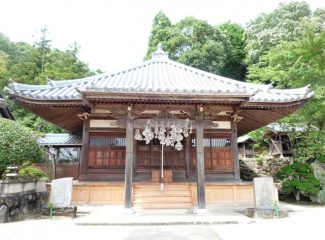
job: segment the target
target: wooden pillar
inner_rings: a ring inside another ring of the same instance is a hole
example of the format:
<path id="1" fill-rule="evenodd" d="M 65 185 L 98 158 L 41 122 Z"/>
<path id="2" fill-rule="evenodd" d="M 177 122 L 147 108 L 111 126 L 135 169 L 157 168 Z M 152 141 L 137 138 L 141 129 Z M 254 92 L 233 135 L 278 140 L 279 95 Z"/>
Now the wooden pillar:
<path id="1" fill-rule="evenodd" d="M 85 178 L 87 174 L 88 164 L 89 143 L 89 135 L 90 125 L 90 121 L 89 119 L 85 119 L 83 122 L 83 130 L 82 143 L 82 147 L 80 159 L 79 172 L 79 179 L 83 179 Z"/>
<path id="2" fill-rule="evenodd" d="M 126 121 L 126 150 L 125 171 L 125 187 L 124 204 L 125 208 L 131 208 L 132 206 L 132 186 L 133 166 L 133 159 L 134 155 L 133 151 L 134 147 L 134 121 L 133 119 L 128 117 Z"/>
<path id="3" fill-rule="evenodd" d="M 243 146 L 243 151 L 244 157 L 242 158 L 246 159 L 246 144 L 244 141 Z"/>
<path id="4" fill-rule="evenodd" d="M 205 177 L 204 156 L 204 152 L 203 139 L 204 141 L 203 134 L 203 123 L 202 119 L 197 119 L 196 137 L 197 157 L 197 161 L 196 165 L 197 171 L 197 187 L 198 207 L 200 209 L 205 209 Z"/>
<path id="5" fill-rule="evenodd" d="M 57 177 L 57 167 L 60 157 L 60 147 L 59 147 L 57 148 L 56 149 L 56 153 L 53 165 L 54 175 L 54 179 L 58 178 Z"/>
<path id="6" fill-rule="evenodd" d="M 133 141 L 134 145 L 133 143 L 133 162 L 132 164 L 133 168 L 132 172 L 133 170 L 133 175 L 132 179 L 135 179 L 136 178 L 136 174 L 137 160 L 137 141 Z"/>
<path id="7" fill-rule="evenodd" d="M 191 178 L 192 172 L 192 136 L 190 133 L 189 135 L 186 139 L 185 148 L 185 158 L 186 174 L 186 178 L 189 179 Z"/>
<path id="8" fill-rule="evenodd" d="M 285 157 L 283 156 L 284 152 L 283 147 L 282 136 L 283 135 L 279 134 L 279 144 L 280 154 L 280 158 L 281 158 Z"/>
<path id="9" fill-rule="evenodd" d="M 231 123 L 231 132 L 232 130 L 231 139 L 232 157 L 233 163 L 234 179 L 236 180 L 240 180 L 240 167 L 238 155 L 238 151 L 237 134 L 237 124 L 236 122 L 232 120 Z"/>

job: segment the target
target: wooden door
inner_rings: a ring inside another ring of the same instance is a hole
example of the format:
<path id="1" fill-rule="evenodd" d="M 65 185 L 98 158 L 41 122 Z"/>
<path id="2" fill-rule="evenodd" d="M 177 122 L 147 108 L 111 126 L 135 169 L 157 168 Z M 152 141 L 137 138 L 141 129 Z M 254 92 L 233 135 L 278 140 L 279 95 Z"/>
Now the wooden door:
<path id="1" fill-rule="evenodd" d="M 219 135 L 212 136 L 204 136 L 204 143 L 203 141 L 204 149 L 204 153 L 205 173 L 228 173 L 233 172 L 233 165 L 231 148 L 230 139 L 227 135 L 223 136 L 224 135 L 218 136 Z M 192 161 L 193 171 L 196 171 L 196 139 L 192 139 Z"/>
<path id="2" fill-rule="evenodd" d="M 88 169 L 124 169 L 125 165 L 125 161 L 126 143 L 125 135 L 114 135 L 106 133 L 107 134 L 101 133 L 91 133 L 90 136 L 89 150 L 88 163 Z"/>
<path id="3" fill-rule="evenodd" d="M 157 139 L 155 139 L 148 144 L 143 141 L 137 142 L 137 164 L 136 169 L 139 170 L 149 170 L 149 171 L 154 169 L 159 170 L 161 167 L 161 155 L 162 147 Z M 174 170 L 185 170 L 185 152 L 184 147 L 180 152 L 173 147 L 168 147 L 164 146 L 164 168 Z"/>

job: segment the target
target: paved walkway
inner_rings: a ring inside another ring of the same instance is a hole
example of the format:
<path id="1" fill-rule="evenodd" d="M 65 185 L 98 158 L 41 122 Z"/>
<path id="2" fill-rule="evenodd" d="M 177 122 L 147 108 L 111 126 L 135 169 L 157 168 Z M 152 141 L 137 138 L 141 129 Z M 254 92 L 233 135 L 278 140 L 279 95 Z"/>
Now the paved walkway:
<path id="1" fill-rule="evenodd" d="M 87 240 L 103 239 L 116 240 L 184 240 L 229 240 L 248 239 L 253 240 L 290 239 L 301 240 L 308 239 L 323 240 L 324 236 L 323 232 L 325 219 L 325 207 L 320 206 L 316 207 L 308 207 L 283 204 L 281 206 L 290 210 L 289 217 L 280 219 L 252 219 L 235 212 L 241 209 L 237 207 L 230 209 L 225 206 L 217 206 L 210 208 L 208 212 L 195 215 L 180 210 L 167 212 L 139 211 L 135 213 L 125 212 L 121 206 L 105 206 L 99 207 L 87 206 L 79 207 L 79 215 L 76 219 L 72 219 L 64 217 L 58 217 L 53 220 L 45 219 L 32 220 L 3 224 L 0 225 L 0 240 L 44 240 L 70 239 Z M 151 221 L 154 225 L 148 225 Z"/>
<path id="2" fill-rule="evenodd" d="M 202 211 L 190 210 L 177 209 L 169 210 L 164 209 L 158 210 L 126 210 L 121 206 L 103 206 L 99 207 L 89 206 L 83 206 L 78 208 L 79 216 L 74 222 L 78 225 L 100 225 L 123 226 L 141 226 L 168 225 L 195 225 L 199 224 L 203 225 L 220 224 L 235 224 L 252 222 L 253 220 L 235 211 L 234 208 L 231 210 L 223 209 L 223 206 L 215 206 Z"/>

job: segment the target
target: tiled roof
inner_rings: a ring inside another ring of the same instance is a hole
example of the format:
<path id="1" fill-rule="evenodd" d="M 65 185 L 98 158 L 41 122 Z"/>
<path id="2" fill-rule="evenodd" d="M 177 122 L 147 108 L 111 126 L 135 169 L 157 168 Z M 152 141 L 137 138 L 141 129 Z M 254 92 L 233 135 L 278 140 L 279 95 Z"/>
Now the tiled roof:
<path id="1" fill-rule="evenodd" d="M 307 126 L 302 124 L 298 125 L 294 125 L 286 123 L 271 123 L 266 126 L 267 130 L 276 133 L 282 133 L 297 132 L 301 132 L 306 131 L 307 127 Z"/>
<path id="2" fill-rule="evenodd" d="M 153 55 L 152 59 L 125 70 L 109 74 L 109 73 L 97 75 L 81 79 L 57 81 L 50 80 L 47 85 L 39 85 L 39 86 L 14 83 L 9 84 L 9 91 L 13 94 L 32 99 L 49 100 L 60 100 L 81 99 L 81 92 L 118 93 L 153 94 L 158 94 L 162 95 L 167 94 L 192 96 L 199 97 L 204 95 L 208 95 L 212 97 L 225 96 L 249 97 L 249 102 L 256 103 L 274 102 L 276 103 L 297 101 L 310 98 L 313 94 L 310 90 L 308 86 L 298 89 L 282 90 L 274 89 L 272 85 L 266 85 L 242 82 L 223 77 L 190 67 L 186 65 L 170 60 L 167 55 L 162 49 L 158 49 Z"/>
<path id="3" fill-rule="evenodd" d="M 75 89 L 90 85 L 93 81 L 102 76 L 109 75 L 107 74 L 95 75 L 97 76 L 88 77 L 80 79 L 68 80 L 60 80 L 56 81 L 52 80 L 48 80 L 48 85 L 34 85 L 22 84 L 14 82 L 11 82 L 9 86 L 10 90 L 11 91 L 19 95 L 31 98 L 40 99 L 81 99 L 81 94 Z"/>
<path id="4" fill-rule="evenodd" d="M 248 135 L 244 135 L 239 137 L 238 136 L 237 143 L 243 143 L 249 140 L 255 141 L 253 138 Z"/>
<path id="5" fill-rule="evenodd" d="M 54 146 L 57 145 L 82 145 L 82 138 L 79 136 L 67 134 L 46 134 L 43 136 L 38 138 L 37 141 L 39 144 L 44 145 Z"/>

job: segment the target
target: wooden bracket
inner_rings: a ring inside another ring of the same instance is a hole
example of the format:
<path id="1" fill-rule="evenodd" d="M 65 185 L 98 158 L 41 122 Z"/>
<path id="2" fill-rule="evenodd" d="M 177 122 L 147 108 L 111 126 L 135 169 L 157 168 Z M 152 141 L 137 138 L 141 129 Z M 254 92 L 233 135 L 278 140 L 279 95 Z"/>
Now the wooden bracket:
<path id="1" fill-rule="evenodd" d="M 204 117 L 204 108 L 202 104 L 198 105 L 197 106 L 197 112 L 196 119 L 199 120 L 200 119 L 201 121 Z"/>
<path id="2" fill-rule="evenodd" d="M 87 120 L 90 115 L 88 112 L 85 112 L 81 114 L 76 115 L 82 120 L 82 121 Z"/>
<path id="3" fill-rule="evenodd" d="M 240 108 L 240 106 L 237 106 L 233 107 L 233 115 L 232 113 L 231 118 L 233 121 L 238 123 L 239 122 L 243 119 L 243 116 L 240 116 L 238 113 L 242 110 L 238 109 Z"/>
<path id="4" fill-rule="evenodd" d="M 127 111 L 127 117 L 131 119 L 133 117 L 132 114 L 132 109 L 133 105 L 131 103 L 129 106 L 128 104 Z"/>

